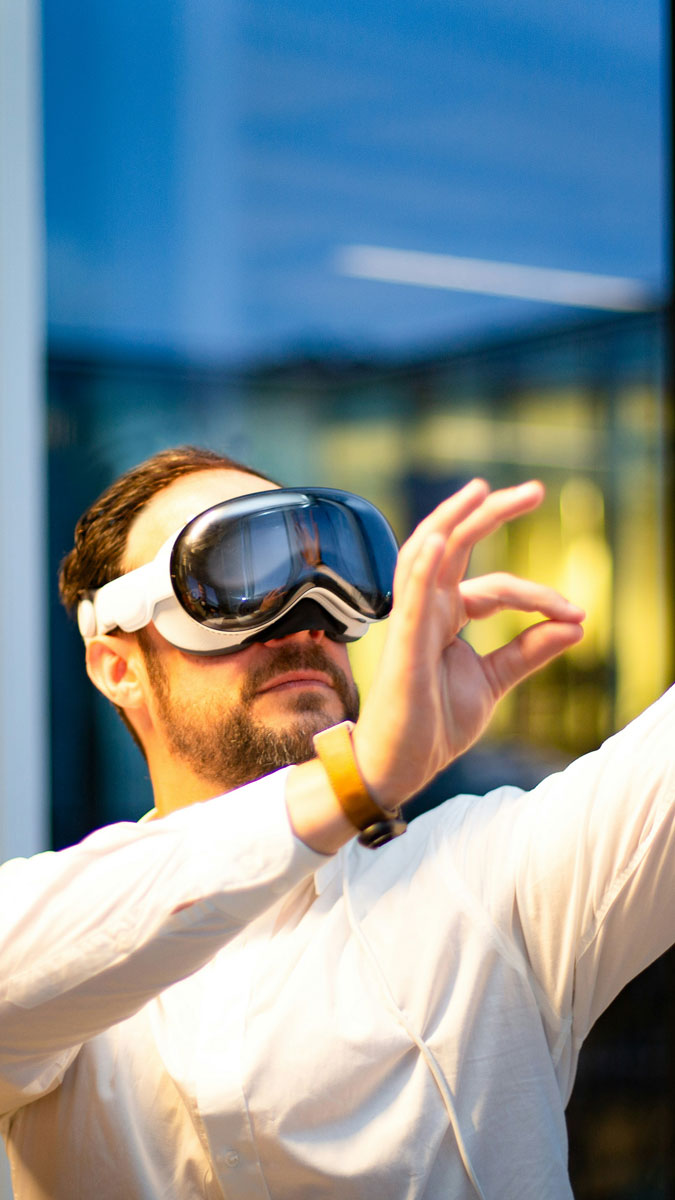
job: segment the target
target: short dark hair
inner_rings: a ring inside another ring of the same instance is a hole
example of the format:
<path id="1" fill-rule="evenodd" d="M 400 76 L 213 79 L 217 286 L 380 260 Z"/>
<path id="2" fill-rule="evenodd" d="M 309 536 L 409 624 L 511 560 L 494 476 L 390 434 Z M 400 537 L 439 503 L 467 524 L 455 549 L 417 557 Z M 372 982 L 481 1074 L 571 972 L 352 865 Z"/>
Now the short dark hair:
<path id="1" fill-rule="evenodd" d="M 136 516 L 155 495 L 181 476 L 212 469 L 229 469 L 249 473 L 271 483 L 270 479 L 258 471 L 229 457 L 204 448 L 187 445 L 163 450 L 134 467 L 116 479 L 82 515 L 76 525 L 73 548 L 62 561 L 59 574 L 59 591 L 62 602 L 71 615 L 75 614 L 79 602 L 91 592 L 123 574 L 123 563 L 129 530 Z"/>

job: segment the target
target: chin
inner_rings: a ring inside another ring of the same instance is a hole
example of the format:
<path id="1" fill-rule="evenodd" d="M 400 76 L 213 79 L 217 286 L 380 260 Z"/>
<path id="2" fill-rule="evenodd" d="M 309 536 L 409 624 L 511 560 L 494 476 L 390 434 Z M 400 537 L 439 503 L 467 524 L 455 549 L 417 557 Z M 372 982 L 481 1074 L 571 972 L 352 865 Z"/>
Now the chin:
<path id="1" fill-rule="evenodd" d="M 324 707 L 316 708 L 309 708 L 299 707 L 285 713 L 280 713 L 263 723 L 269 730 L 277 734 L 287 733 L 291 734 L 306 731 L 312 734 L 317 733 L 339 722 L 344 719 L 344 714 L 333 712 Z"/>

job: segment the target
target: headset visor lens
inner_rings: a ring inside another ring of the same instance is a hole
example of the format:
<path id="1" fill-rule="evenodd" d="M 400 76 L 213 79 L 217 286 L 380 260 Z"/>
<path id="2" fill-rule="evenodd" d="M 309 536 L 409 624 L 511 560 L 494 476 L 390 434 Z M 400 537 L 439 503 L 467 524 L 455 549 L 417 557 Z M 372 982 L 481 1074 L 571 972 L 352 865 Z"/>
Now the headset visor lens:
<path id="1" fill-rule="evenodd" d="M 207 627 L 225 631 L 247 631 L 278 616 L 314 587 L 324 588 L 372 621 L 386 616 L 391 608 L 393 576 L 397 553 L 396 539 L 384 517 L 368 502 L 350 494 L 321 489 L 299 492 L 281 489 L 222 503 L 195 518 L 179 535 L 172 554 L 171 572 L 176 594 L 189 615 Z"/>

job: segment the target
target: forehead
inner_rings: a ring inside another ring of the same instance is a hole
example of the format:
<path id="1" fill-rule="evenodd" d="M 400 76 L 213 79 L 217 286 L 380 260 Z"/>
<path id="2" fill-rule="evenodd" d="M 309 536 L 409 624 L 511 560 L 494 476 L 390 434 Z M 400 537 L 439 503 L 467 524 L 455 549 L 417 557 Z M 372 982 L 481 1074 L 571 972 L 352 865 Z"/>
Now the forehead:
<path id="1" fill-rule="evenodd" d="M 129 569 L 150 561 L 169 537 L 183 527 L 189 520 L 214 504 L 250 493 L 275 489 L 276 485 L 246 472 L 224 469 L 212 469 L 192 473 L 181 477 L 154 495 L 131 524 L 127 540 L 124 567 Z"/>

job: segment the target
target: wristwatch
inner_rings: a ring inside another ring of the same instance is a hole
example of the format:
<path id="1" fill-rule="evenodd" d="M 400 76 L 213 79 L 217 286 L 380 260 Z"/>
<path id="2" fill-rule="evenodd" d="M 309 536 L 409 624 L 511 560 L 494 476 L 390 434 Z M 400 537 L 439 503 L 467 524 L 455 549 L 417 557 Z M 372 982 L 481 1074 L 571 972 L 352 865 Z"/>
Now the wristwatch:
<path id="1" fill-rule="evenodd" d="M 407 824 L 401 815 L 400 808 L 389 810 L 382 808 L 371 797 L 359 772 L 355 757 L 351 735 L 354 726 L 351 721 L 345 721 L 315 735 L 313 739 L 315 751 L 327 774 L 333 791 L 348 820 L 360 831 L 358 839 L 359 843 L 369 848 L 377 848 L 405 832 Z"/>

